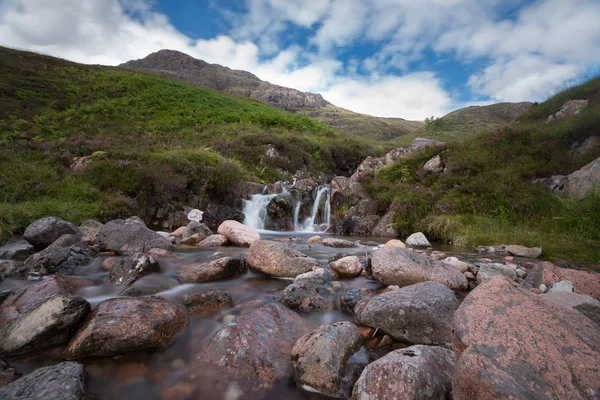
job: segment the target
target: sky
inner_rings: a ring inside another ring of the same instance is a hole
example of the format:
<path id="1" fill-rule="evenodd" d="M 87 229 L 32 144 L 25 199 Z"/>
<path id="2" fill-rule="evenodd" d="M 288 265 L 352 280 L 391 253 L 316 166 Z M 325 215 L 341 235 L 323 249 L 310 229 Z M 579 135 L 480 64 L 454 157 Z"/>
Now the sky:
<path id="1" fill-rule="evenodd" d="M 453 110 L 470 105 L 481 105 L 505 101 L 542 101 L 566 85 L 600 73 L 600 0 L 195 0 L 0 0 L 0 45 L 47 54 L 86 64 L 117 65 L 132 59 L 139 59 L 161 49 L 175 49 L 209 62 L 249 71 L 271 83 L 322 94 L 325 99 L 340 107 L 377 116 L 422 120 L 427 117 L 440 117 Z"/>

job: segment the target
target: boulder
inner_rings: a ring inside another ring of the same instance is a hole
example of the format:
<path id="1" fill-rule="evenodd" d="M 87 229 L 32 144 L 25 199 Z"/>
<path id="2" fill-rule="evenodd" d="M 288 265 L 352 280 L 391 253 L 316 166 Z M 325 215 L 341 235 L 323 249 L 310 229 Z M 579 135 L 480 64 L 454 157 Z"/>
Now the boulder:
<path id="1" fill-rule="evenodd" d="M 163 350 L 169 345 L 177 334 L 187 326 L 187 314 L 182 307 L 167 300 L 150 297 L 143 298 L 127 297 L 105 300 L 98 305 L 63 351 L 63 356 L 68 359 L 80 359 L 93 356 L 114 356 L 131 352 Z"/>
<path id="2" fill-rule="evenodd" d="M 429 344 L 442 345 L 450 342 L 453 316 L 460 304 L 451 290 L 437 282 L 423 282 L 378 295 L 368 300 L 359 303 L 355 309 L 355 318 L 359 323 L 381 330 L 397 340 L 412 344 Z"/>
<path id="3" fill-rule="evenodd" d="M 538 287 L 542 284 L 549 287 L 555 283 L 563 280 L 567 280 L 573 283 L 574 291 L 576 293 L 588 295 L 600 301 L 600 273 L 586 271 L 563 268 L 558 267 L 549 262 L 537 263 L 529 272 L 525 280 L 534 287 Z"/>
<path id="4" fill-rule="evenodd" d="M 358 182 L 367 178 L 374 176 L 375 170 L 380 168 L 384 166 L 384 158 L 376 158 L 369 156 L 358 166 L 354 174 L 351 176 L 350 180 L 354 182 Z"/>
<path id="5" fill-rule="evenodd" d="M 575 293 L 565 292 L 551 292 L 553 293 L 542 294 L 540 295 L 543 299 L 552 303 L 573 308 L 581 313 L 593 321 L 600 327 L 600 301 L 597 300 L 589 296 Z"/>
<path id="6" fill-rule="evenodd" d="M 44 217 L 35 221 L 27 227 L 24 233 L 23 237 L 38 250 L 42 250 L 50 245 L 63 235 L 68 234 L 81 236 L 81 232 L 74 224 L 57 217 Z"/>
<path id="7" fill-rule="evenodd" d="M 542 249 L 538 247 L 530 248 L 518 245 L 510 245 L 505 247 L 505 251 L 509 253 L 514 256 L 524 257 L 529 258 L 536 258 L 540 257 L 542 253 Z"/>
<path id="8" fill-rule="evenodd" d="M 568 195 L 578 199 L 582 199 L 590 192 L 600 193 L 600 157 L 567 176 L 567 190 Z"/>
<path id="9" fill-rule="evenodd" d="M 410 347 L 394 351 L 368 365 L 363 371 L 355 385 L 352 396 L 352 400 L 384 400 L 388 399 L 403 400 L 414 400 L 429 399 L 434 400 L 450 398 L 452 378 L 455 367 L 455 360 L 452 352 L 441 347 L 416 345 Z"/>
<path id="10" fill-rule="evenodd" d="M 413 152 L 426 148 L 431 147 L 436 147 L 440 148 L 444 146 L 445 144 L 444 142 L 440 142 L 435 140 L 421 138 L 417 138 L 415 139 L 414 139 L 410 146 L 410 151 Z"/>
<path id="11" fill-rule="evenodd" d="M 422 232 L 412 233 L 405 241 L 405 244 L 410 247 L 414 247 L 421 248 L 431 247 L 430 243 Z"/>
<path id="12" fill-rule="evenodd" d="M 244 225 L 234 220 L 227 220 L 220 224 L 218 228 L 218 233 L 226 237 L 233 245 L 241 247 L 249 247 L 253 243 L 260 240 L 260 235 L 255 229 Z"/>
<path id="13" fill-rule="evenodd" d="M 98 233 L 103 226 L 101 222 L 94 220 L 87 220 L 78 227 L 84 237 L 90 242 L 94 242 Z"/>
<path id="14" fill-rule="evenodd" d="M 185 295 L 183 302 L 191 314 L 196 315 L 204 315 L 209 314 L 221 308 L 227 307 L 231 307 L 234 305 L 232 297 L 229 291 L 222 289 L 209 289 L 200 292 L 196 292 Z"/>
<path id="15" fill-rule="evenodd" d="M 284 194 L 281 194 L 271 199 L 267 206 L 267 213 L 268 217 L 265 223 L 265 228 L 270 230 L 281 231 L 290 231 L 294 230 L 294 221 L 293 212 L 295 200 L 288 192 Z"/>
<path id="16" fill-rule="evenodd" d="M 216 260 L 206 262 L 190 264 L 180 267 L 176 274 L 177 278 L 182 282 L 193 283 L 204 282 L 229 278 L 244 274 L 248 271 L 248 262 L 242 257 L 223 257 Z"/>
<path id="17" fill-rule="evenodd" d="M 449 257 L 442 260 L 441 261 L 445 264 L 455 268 L 459 270 L 463 274 L 468 271 L 473 272 L 477 271 L 477 267 L 474 265 L 470 263 L 459 260 L 454 257 Z"/>
<path id="18" fill-rule="evenodd" d="M 574 288 L 573 283 L 567 280 L 562 280 L 560 281 L 555 283 L 549 288 L 548 293 L 557 292 L 573 292 Z"/>
<path id="19" fill-rule="evenodd" d="M 33 351 L 67 342 L 72 335 L 77 329 L 90 310 L 90 304 L 84 299 L 75 295 L 75 288 L 62 276 L 47 277 L 32 285 L 13 290 L 0 305 L 0 354 L 18 354 Z"/>
<path id="20" fill-rule="evenodd" d="M 377 237 L 388 238 L 393 238 L 397 237 L 397 233 L 393 225 L 395 213 L 393 210 L 390 210 L 380 219 L 375 227 L 371 231 L 371 236 Z"/>
<path id="21" fill-rule="evenodd" d="M 352 248 L 357 247 L 356 243 L 352 241 L 341 239 L 330 238 L 326 238 L 321 241 L 321 244 L 328 247 L 341 248 Z"/>
<path id="22" fill-rule="evenodd" d="M 351 393 L 344 393 L 342 386 L 346 364 L 351 355 L 355 353 L 361 346 L 364 340 L 355 324 L 348 322 L 338 322 L 331 325 L 325 325 L 301 337 L 292 348 L 291 355 L 296 381 L 300 387 L 334 397 L 349 397 Z"/>
<path id="23" fill-rule="evenodd" d="M 0 259 L 9 260 L 20 261 L 24 261 L 30 256 L 35 253 L 35 249 L 32 244 L 25 240 L 21 239 L 4 243 L 0 248 Z"/>
<path id="24" fill-rule="evenodd" d="M 594 399 L 600 392 L 600 382 L 598 368 L 600 357 L 600 327 L 575 310 L 549 303 L 537 295 L 524 290 L 502 277 L 495 277 L 474 289 L 463 302 L 455 314 L 453 330 L 452 347 L 458 359 L 452 387 L 454 399 L 494 399 L 503 398 L 524 399 L 528 398 L 569 399 Z"/>
<path id="25" fill-rule="evenodd" d="M 358 303 L 362 300 L 362 296 L 360 290 L 357 288 L 345 288 L 340 291 L 339 297 L 340 309 L 345 312 L 351 315 L 354 315 L 355 308 Z"/>
<path id="26" fill-rule="evenodd" d="M 94 257 L 94 253 L 81 237 L 76 235 L 66 234 L 57 239 L 55 242 L 41 251 L 32 255 L 25 260 L 21 271 L 22 275 L 37 276 L 41 276 L 49 274 L 75 275 L 80 273 L 80 268 L 90 263 Z"/>
<path id="27" fill-rule="evenodd" d="M 266 240 L 259 240 L 251 244 L 248 255 L 248 262 L 251 270 L 268 276 L 294 278 L 299 275 L 309 271 L 318 266 L 318 261 L 305 255 L 299 251 L 284 243 Z"/>
<path id="28" fill-rule="evenodd" d="M 384 160 L 383 161 L 386 166 L 393 164 L 399 160 L 406 157 L 409 153 L 410 152 L 408 148 L 403 147 L 399 147 L 394 149 L 390 151 L 384 156 Z"/>
<path id="29" fill-rule="evenodd" d="M 194 235 L 198 235 L 198 242 L 203 240 L 212 235 L 213 235 L 212 231 L 210 230 L 208 226 L 195 220 L 191 220 L 186 227 L 182 230 L 182 239 L 186 239 Z"/>
<path id="30" fill-rule="evenodd" d="M 352 278 L 358 275 L 362 272 L 362 265 L 358 257 L 354 256 L 348 256 L 340 259 L 329 264 L 329 268 L 335 272 L 341 278 Z"/>
<path id="31" fill-rule="evenodd" d="M 121 255 L 132 255 L 138 253 L 144 253 L 153 248 L 159 248 L 172 251 L 173 247 L 169 239 L 165 238 L 149 229 L 141 222 L 134 219 L 123 220 L 117 219 L 107 223 L 101 228 L 96 237 L 96 241 L 105 251 L 113 251 Z"/>
<path id="32" fill-rule="evenodd" d="M 84 369 L 82 364 L 75 362 L 63 362 L 53 366 L 40 368 L 29 374 L 5 386 L 0 388 L 0 399 L 5 400 L 80 400 L 84 398 Z"/>
<path id="33" fill-rule="evenodd" d="M 489 280 L 495 276 L 504 276 L 511 280 L 516 281 L 518 276 L 516 268 L 504 264 L 496 263 L 478 263 L 479 269 L 476 278 L 477 285 Z"/>
<path id="34" fill-rule="evenodd" d="M 595 135 L 591 135 L 593 136 L 588 137 L 584 142 L 577 146 L 577 147 L 574 151 L 576 155 L 583 155 L 588 153 L 593 149 L 600 144 L 600 137 Z"/>
<path id="35" fill-rule="evenodd" d="M 225 246 L 229 243 L 228 239 L 224 235 L 216 234 L 217 235 L 212 235 L 206 238 L 200 242 L 196 244 L 197 247 L 202 248 L 207 248 Z"/>
<path id="36" fill-rule="evenodd" d="M 322 240 L 321 236 L 317 235 L 315 235 L 308 239 L 307 243 L 320 243 Z"/>
<path id="37" fill-rule="evenodd" d="M 423 167 L 424 170 L 428 172 L 435 173 L 440 173 L 444 171 L 445 165 L 440 155 L 436 155 L 428 161 L 427 162 Z"/>
<path id="38" fill-rule="evenodd" d="M 119 296 L 129 297 L 148 296 L 174 288 L 180 284 L 179 280 L 171 276 L 164 274 L 159 274 L 153 273 L 142 277 L 134 282 L 119 293 Z"/>
<path id="39" fill-rule="evenodd" d="M 385 285 L 393 285 L 404 286 L 427 281 L 436 281 L 445 285 L 454 290 L 466 290 L 468 285 L 467 281 L 463 274 L 455 268 L 447 265 L 439 261 L 434 261 L 425 255 L 420 254 L 398 247 L 390 247 L 378 250 L 372 253 L 371 260 L 371 266 L 373 277 Z"/>
<path id="40" fill-rule="evenodd" d="M 145 275 L 155 272 L 160 272 L 161 270 L 160 265 L 155 261 L 153 257 L 147 254 L 138 253 L 132 256 L 127 256 L 120 259 L 111 266 L 109 277 L 109 281 L 115 284 L 128 286 Z"/>
<path id="41" fill-rule="evenodd" d="M 295 283 L 288 286 L 278 295 L 277 300 L 285 305 L 292 310 L 306 313 L 311 312 L 328 310 L 333 308 L 332 299 L 332 293 L 327 289 L 316 284 L 303 282 Z"/>
<path id="42" fill-rule="evenodd" d="M 389 241 L 385 243 L 384 248 L 394 247 L 405 248 L 406 248 L 406 246 L 402 241 L 395 239 L 391 240 L 389 240 Z"/>
<path id="43" fill-rule="evenodd" d="M 316 266 L 313 270 L 299 275 L 295 278 L 294 283 L 304 282 L 309 283 L 322 284 L 338 279 L 337 273 L 328 268 L 316 268 Z"/>

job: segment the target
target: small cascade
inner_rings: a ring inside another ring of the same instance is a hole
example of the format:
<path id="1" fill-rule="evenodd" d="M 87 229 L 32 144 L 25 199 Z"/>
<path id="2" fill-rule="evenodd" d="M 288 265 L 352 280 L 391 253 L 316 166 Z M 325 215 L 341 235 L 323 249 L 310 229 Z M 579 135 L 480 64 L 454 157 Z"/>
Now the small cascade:
<path id="1" fill-rule="evenodd" d="M 330 197 L 329 195 L 330 191 L 329 187 L 324 186 L 319 187 L 311 210 L 311 215 L 301 222 L 298 221 L 298 217 L 300 205 L 300 202 L 297 203 L 294 212 L 294 225 L 296 231 L 309 232 L 323 232 L 328 229 L 330 222 Z M 318 213 L 323 195 L 326 195 L 326 200 L 325 205 L 322 210 L 321 214 Z M 320 221 L 320 224 L 316 223 Z"/>
<path id="2" fill-rule="evenodd" d="M 280 194 L 256 194 L 250 196 L 250 200 L 243 200 L 243 209 L 244 217 L 243 224 L 258 230 L 265 230 L 265 222 L 267 218 L 267 206 L 272 199 Z"/>

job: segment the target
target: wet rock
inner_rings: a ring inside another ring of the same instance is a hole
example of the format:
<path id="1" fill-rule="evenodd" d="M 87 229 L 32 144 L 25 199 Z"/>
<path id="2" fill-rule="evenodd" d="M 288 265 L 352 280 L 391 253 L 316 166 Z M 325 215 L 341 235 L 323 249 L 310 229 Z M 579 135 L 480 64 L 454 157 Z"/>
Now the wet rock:
<path id="1" fill-rule="evenodd" d="M 517 280 L 517 275 L 516 268 L 511 267 L 503 264 L 497 263 L 479 263 L 479 268 L 476 279 L 476 283 L 480 284 L 489 280 L 495 276 L 504 276 L 509 279 L 514 281 Z"/>
<path id="2" fill-rule="evenodd" d="M 378 328 L 397 340 L 413 344 L 435 344 L 442 345 L 450 342 L 450 334 L 453 316 L 459 304 L 453 292 L 445 286 L 437 282 L 423 282 L 379 295 L 358 304 L 355 309 L 355 318 L 360 323 L 374 328 Z"/>
<path id="3" fill-rule="evenodd" d="M 182 239 L 186 239 L 194 235 L 198 235 L 197 243 L 201 241 L 214 234 L 213 233 L 208 226 L 204 224 L 197 221 L 192 220 L 182 231 Z"/>
<path id="4" fill-rule="evenodd" d="M 96 241 L 104 250 L 113 251 L 121 255 L 132 255 L 138 253 L 144 253 L 154 248 L 158 248 L 173 251 L 173 246 L 169 239 L 163 237 L 149 229 L 141 222 L 134 219 L 123 220 L 117 219 L 107 223 L 101 228 L 96 237 Z"/>
<path id="5" fill-rule="evenodd" d="M 349 322 L 339 322 L 331 325 L 325 325 L 301 337 L 293 346 L 291 354 L 296 380 L 299 386 L 333 397 L 349 397 L 350 393 L 343 393 L 342 384 L 345 368 L 349 358 L 360 348 L 363 341 L 358 329 L 355 325 Z"/>
<path id="6" fill-rule="evenodd" d="M 329 268 L 338 274 L 340 278 L 352 278 L 358 275 L 362 272 L 362 265 L 358 257 L 354 256 L 348 256 L 340 259 L 329 264 Z"/>
<path id="7" fill-rule="evenodd" d="M 226 237 L 233 245 L 241 247 L 250 247 L 250 245 L 256 241 L 260 240 L 260 235 L 256 230 L 233 220 L 227 220 L 220 224 L 218 228 L 218 233 Z"/>
<path id="8" fill-rule="evenodd" d="M 573 308 L 581 313 L 593 321 L 600 327 L 600 302 L 590 296 L 575 293 L 565 292 L 551 292 L 553 293 L 542 294 L 541 298 L 552 303 Z"/>
<path id="9" fill-rule="evenodd" d="M 140 298 L 125 297 L 106 300 L 98 305 L 63 351 L 64 357 L 68 359 L 78 359 L 94 356 L 112 356 L 132 352 L 162 350 L 166 348 L 180 331 L 187 326 L 187 315 L 183 308 L 178 305 L 166 300 L 152 297 Z"/>
<path id="10" fill-rule="evenodd" d="M 248 264 L 243 257 L 224 257 L 216 260 L 201 263 L 191 264 L 183 266 L 177 271 L 176 275 L 179 280 L 183 282 L 193 283 L 204 282 L 229 278 L 244 274 L 248 271 Z"/>
<path id="11" fill-rule="evenodd" d="M 18 373 L 6 363 L 6 361 L 0 358 L 0 388 L 14 381 L 19 378 L 20 374 Z"/>
<path id="12" fill-rule="evenodd" d="M 366 367 L 355 385 L 352 396 L 352 400 L 378 400 L 393 399 L 400 400 L 443 399 L 450 398 L 451 386 L 451 380 L 455 367 L 454 356 L 451 351 L 440 347 L 416 345 L 403 349 L 394 351 L 377 360 Z"/>
<path id="13" fill-rule="evenodd" d="M 560 281 L 555 283 L 549 288 L 548 293 L 557 292 L 573 292 L 574 288 L 573 283 L 567 280 L 562 280 Z"/>
<path id="14" fill-rule="evenodd" d="M 354 311 L 357 304 L 362 300 L 362 296 L 358 288 L 347 288 L 341 290 L 339 295 L 340 307 L 341 310 L 351 315 L 354 315 Z"/>
<path id="15" fill-rule="evenodd" d="M 441 262 L 431 260 L 427 256 L 415 253 L 408 250 L 396 247 L 390 247 L 373 252 L 371 258 L 371 265 L 373 277 L 385 285 L 395 285 L 404 286 L 426 281 L 436 281 L 445 285 L 454 290 L 466 290 L 468 285 L 466 278 L 456 268 L 446 265 Z"/>
<path id="16" fill-rule="evenodd" d="M 600 382 L 598 372 L 598 361 L 600 357 L 600 327 L 575 310 L 551 304 L 539 296 L 524 290 L 502 277 L 495 277 L 478 287 L 467 296 L 456 313 L 454 320 L 452 346 L 458 360 L 453 382 L 453 398 L 458 400 L 467 399 L 525 398 L 594 399 L 600 391 Z"/>
<path id="17" fill-rule="evenodd" d="M 197 247 L 202 248 L 207 248 L 225 246 L 229 244 L 228 240 L 225 236 L 218 234 L 215 235 L 212 235 L 203 240 L 196 245 Z"/>
<path id="18" fill-rule="evenodd" d="M 16 240 L 3 244 L 0 248 L 0 259 L 19 261 L 24 261 L 31 255 L 35 253 L 35 249 L 32 244 L 25 240 Z"/>
<path id="19" fill-rule="evenodd" d="M 20 277 L 22 273 L 21 269 L 18 266 L 14 261 L 4 261 L 0 263 L 0 281 L 3 279 Z"/>
<path id="20" fill-rule="evenodd" d="M 155 272 L 160 272 L 161 269 L 159 264 L 154 259 L 154 258 L 146 254 L 137 254 L 120 259 L 115 263 L 113 264 L 110 270 L 109 281 L 115 284 L 128 286 L 145 275 Z"/>
<path id="21" fill-rule="evenodd" d="M 23 237 L 38 250 L 42 250 L 50 245 L 63 235 L 69 234 L 81 236 L 80 230 L 73 224 L 60 218 L 51 216 L 42 218 L 35 221 L 27 227 L 24 233 Z"/>
<path id="22" fill-rule="evenodd" d="M 425 236 L 422 232 L 418 232 L 412 234 L 407 238 L 405 242 L 407 246 L 420 248 L 431 247 L 431 245 Z"/>
<path id="23" fill-rule="evenodd" d="M 0 354 L 20 354 L 60 344 L 68 341 L 90 310 L 89 302 L 74 294 L 76 289 L 63 277 L 59 276 L 45 277 L 39 282 L 29 286 L 13 290 L 0 305 Z"/>
<path id="24" fill-rule="evenodd" d="M 515 245 L 510 245 L 505 247 L 505 251 L 506 251 L 512 255 L 515 256 L 530 258 L 536 258 L 540 257 L 542 253 L 542 249 L 538 247 L 528 248 L 523 246 Z"/>
<path id="25" fill-rule="evenodd" d="M 314 268 L 313 270 L 299 275 L 295 278 L 294 283 L 304 282 L 309 283 L 322 284 L 338 279 L 337 273 L 328 268 Z"/>
<path id="26" fill-rule="evenodd" d="M 94 220 L 87 220 L 78 227 L 81 232 L 83 237 L 87 238 L 86 240 L 90 242 L 94 242 L 98 233 L 104 224 L 98 221 Z"/>
<path id="27" fill-rule="evenodd" d="M 352 248 L 357 247 L 355 243 L 351 241 L 342 239 L 326 238 L 321 241 L 321 244 L 328 247 L 341 248 Z"/>
<path id="28" fill-rule="evenodd" d="M 82 364 L 74 362 L 63 362 L 53 366 L 40 368 L 29 374 L 5 386 L 0 388 L 0 400 L 80 400 L 84 398 L 84 370 Z"/>
<path id="29" fill-rule="evenodd" d="M 270 201 L 267 207 L 267 214 L 269 217 L 266 222 L 265 228 L 267 229 L 279 231 L 290 231 L 294 230 L 294 223 L 293 212 L 295 200 L 290 194 L 286 193 L 275 197 Z"/>
<path id="30" fill-rule="evenodd" d="M 384 248 L 397 247 L 402 248 L 406 248 L 406 246 L 402 241 L 394 239 L 395 240 L 391 240 L 386 243 L 385 242 Z"/>
<path id="31" fill-rule="evenodd" d="M 188 309 L 191 314 L 198 315 L 204 315 L 209 314 L 221 308 L 228 307 L 232 307 L 234 304 L 231 294 L 226 290 L 222 289 L 211 289 L 188 294 L 183 299 L 184 304 Z"/>
<path id="32" fill-rule="evenodd" d="M 331 263 L 341 259 L 347 257 L 351 256 L 351 254 L 343 252 L 339 253 L 337 253 L 333 255 L 328 259 L 328 263 Z"/>
<path id="33" fill-rule="evenodd" d="M 250 267 L 253 271 L 274 277 L 283 277 L 294 278 L 299 275 L 307 272 L 312 271 L 313 267 L 318 267 L 318 262 L 284 243 L 265 240 L 259 240 L 251 244 L 248 255 L 248 262 Z"/>
<path id="34" fill-rule="evenodd" d="M 156 248 L 154 248 L 149 250 L 146 254 L 151 257 L 155 259 L 167 259 L 180 258 L 176 254 L 168 250 Z"/>
<path id="35" fill-rule="evenodd" d="M 567 280 L 573 283 L 574 291 L 576 293 L 588 295 L 595 298 L 596 300 L 600 300 L 600 274 L 595 272 L 584 271 L 557 267 L 549 262 L 542 262 L 534 266 L 529 272 L 525 280 L 533 286 L 538 288 L 542 283 L 546 286 L 550 286 L 562 280 Z"/>
<path id="36" fill-rule="evenodd" d="M 67 234 L 62 236 L 49 246 L 43 250 L 30 256 L 25 260 L 21 272 L 23 275 L 40 276 L 57 273 L 67 275 L 73 275 L 79 273 L 80 267 L 89 264 L 94 257 L 94 253 L 80 236 Z"/>
<path id="37" fill-rule="evenodd" d="M 327 289 L 318 285 L 310 283 L 301 282 L 299 283 L 294 283 L 288 286 L 278 295 L 277 300 L 293 310 L 305 313 L 319 311 L 324 311 L 332 308 L 332 293 Z"/>
<path id="38" fill-rule="evenodd" d="M 171 289 L 179 285 L 180 283 L 176 278 L 162 274 L 151 274 L 142 277 L 126 288 L 118 296 L 133 297 L 148 296 Z"/>

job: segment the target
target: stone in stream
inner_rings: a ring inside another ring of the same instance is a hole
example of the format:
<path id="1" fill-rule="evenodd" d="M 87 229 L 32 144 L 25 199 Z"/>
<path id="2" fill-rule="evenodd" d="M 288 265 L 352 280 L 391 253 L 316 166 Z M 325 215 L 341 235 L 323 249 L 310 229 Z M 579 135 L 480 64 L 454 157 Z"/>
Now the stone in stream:
<path id="1" fill-rule="evenodd" d="M 505 247 L 505 251 L 509 253 L 514 256 L 524 257 L 529 258 L 536 258 L 540 257 L 542 253 L 542 249 L 538 247 L 530 248 L 518 245 L 510 245 Z"/>
<path id="2" fill-rule="evenodd" d="M 214 234 L 207 225 L 193 220 L 188 223 L 188 225 L 182 230 L 182 239 L 184 240 L 194 235 L 198 235 L 197 243 Z"/>
<path id="3" fill-rule="evenodd" d="M 359 303 L 355 308 L 355 318 L 360 324 L 379 329 L 399 341 L 412 344 L 427 344 L 442 345 L 450 342 L 453 316 L 459 305 L 458 301 L 451 290 L 437 282 L 423 282 L 374 296 L 370 299 Z"/>
<path id="4" fill-rule="evenodd" d="M 546 294 L 541 294 L 541 298 L 552 303 L 569 307 L 571 307 L 590 319 L 600 326 L 600 302 L 590 296 L 569 292 L 551 292 Z"/>
<path id="5" fill-rule="evenodd" d="M 413 247 L 422 248 L 431 247 L 430 243 L 426 237 L 422 232 L 418 232 L 410 235 L 405 241 L 406 246 Z"/>
<path id="6" fill-rule="evenodd" d="M 394 247 L 405 248 L 406 248 L 406 245 L 401 241 L 396 239 L 392 239 L 385 243 L 384 248 Z"/>
<path id="7" fill-rule="evenodd" d="M 356 243 L 348 240 L 331 238 L 325 238 L 327 239 L 323 239 L 320 243 L 325 246 L 329 247 L 338 248 L 352 248 L 357 247 Z"/>
<path id="8" fill-rule="evenodd" d="M 255 229 L 244 225 L 234 220 L 227 220 L 220 224 L 218 228 L 217 233 L 226 237 L 234 246 L 245 247 L 249 247 L 256 241 L 260 240 L 260 235 Z"/>
<path id="9" fill-rule="evenodd" d="M 338 322 L 331 325 L 322 326 L 298 339 L 291 351 L 292 362 L 295 372 L 296 381 L 300 387 L 334 397 L 349 397 L 350 393 L 344 393 L 342 386 L 347 361 L 361 346 L 364 339 L 355 325 L 349 322 Z"/>
<path id="10" fill-rule="evenodd" d="M 467 296 L 457 311 L 454 318 L 452 345 L 458 359 L 453 381 L 453 398 L 457 400 L 513 398 L 518 399 L 596 399 L 600 393 L 600 373 L 598 368 L 600 357 L 600 327 L 577 311 L 563 306 L 558 306 L 543 300 L 540 296 L 520 288 L 517 284 L 497 276 L 480 285 Z"/>
<path id="11" fill-rule="evenodd" d="M 33 351 L 67 342 L 72 335 L 77 329 L 90 310 L 90 304 L 84 299 L 75 294 L 75 288 L 62 276 L 45 277 L 39 282 L 29 286 L 13 290 L 0 305 L 0 354 L 8 355 L 19 354 Z"/>
<path id="12" fill-rule="evenodd" d="M 132 284 L 119 293 L 119 296 L 130 297 L 148 296 L 174 288 L 180 284 L 179 280 L 174 277 L 163 274 L 152 273 L 152 274 L 146 275 L 137 280 Z"/>
<path id="13" fill-rule="evenodd" d="M 229 278 L 244 274 L 248 271 L 248 264 L 244 257 L 239 257 L 223 257 L 216 260 L 206 262 L 190 264 L 180 267 L 176 274 L 177 278 L 182 282 L 191 283 L 197 283 Z"/>
<path id="14" fill-rule="evenodd" d="M 0 358 L 0 388 L 3 387 L 19 378 L 20 374 L 13 368 L 10 367 L 6 361 Z"/>
<path id="15" fill-rule="evenodd" d="M 404 286 L 427 281 L 436 281 L 445 285 L 454 290 L 466 290 L 468 286 L 467 280 L 460 271 L 439 261 L 435 261 L 424 255 L 413 252 L 409 250 L 397 247 L 390 247 L 381 249 L 373 252 L 371 258 L 371 266 L 373 277 L 385 285 L 393 285 Z"/>
<path id="16" fill-rule="evenodd" d="M 360 290 L 356 288 L 345 288 L 341 290 L 339 295 L 340 309 L 345 312 L 351 315 L 354 315 L 355 308 L 358 303 L 362 300 L 362 296 Z"/>
<path id="17" fill-rule="evenodd" d="M 228 239 L 224 235 L 216 234 L 217 235 L 212 235 L 206 238 L 200 242 L 195 245 L 200 248 L 205 248 L 225 246 L 229 243 Z"/>
<path id="18" fill-rule="evenodd" d="M 301 252 L 284 243 L 266 240 L 259 240 L 251 244 L 248 255 L 248 262 L 251 270 L 268 276 L 279 277 L 294 278 L 299 275 L 311 271 L 315 267 L 319 266 L 318 261 L 305 255 Z"/>
<path id="19" fill-rule="evenodd" d="M 38 250 L 42 250 L 50 245 L 63 235 L 69 234 L 81 236 L 81 231 L 73 224 L 60 218 L 51 216 L 38 219 L 28 226 L 25 231 L 23 237 Z"/>
<path id="20" fill-rule="evenodd" d="M 388 399 L 403 400 L 414 400 L 429 399 L 434 400 L 450 398 L 452 378 L 455 367 L 455 360 L 452 352 L 441 347 L 416 345 L 407 348 L 394 351 L 368 365 L 363 371 L 355 385 L 352 395 L 352 400 L 384 400 Z"/>
<path id="21" fill-rule="evenodd" d="M 188 294 L 183 299 L 184 306 L 185 305 L 191 314 L 198 315 L 204 315 L 209 314 L 221 308 L 228 307 L 232 307 L 234 304 L 231 294 L 226 290 L 222 289 L 211 289 Z"/>
<path id="22" fill-rule="evenodd" d="M 29 374 L 3 387 L 0 387 L 0 399 L 5 400 L 81 400 L 84 396 L 84 370 L 82 364 L 75 362 L 63 362 L 53 366 L 40 368 Z"/>
<path id="23" fill-rule="evenodd" d="M 148 228 L 140 220 L 133 218 L 126 220 L 119 219 L 108 222 L 99 231 L 96 238 L 96 242 L 106 251 L 113 251 L 121 255 L 132 255 L 138 253 L 144 253 L 153 248 L 159 248 L 171 251 L 173 250 L 173 246 L 169 239 L 165 238 Z"/>
<path id="24" fill-rule="evenodd" d="M 567 280 L 573 283 L 574 292 L 576 293 L 588 295 L 595 298 L 596 300 L 600 300 L 600 274 L 596 272 L 584 271 L 558 267 L 549 262 L 542 262 L 535 265 L 533 269 L 529 271 L 525 281 L 535 287 L 539 287 L 542 284 L 548 287 L 562 280 Z"/>
<path id="25" fill-rule="evenodd" d="M 79 359 L 95 356 L 114 356 L 131 352 L 163 350 L 171 343 L 176 335 L 187 326 L 187 314 L 181 306 L 166 300 L 152 297 L 140 298 L 123 297 L 105 300 L 93 311 L 63 351 L 63 356 L 68 359 Z"/>
<path id="26" fill-rule="evenodd" d="M 35 249 L 32 244 L 22 238 L 21 240 L 12 241 L 4 244 L 0 247 L 0 259 L 20 261 L 24 261 L 31 255 L 35 253 Z"/>
<path id="27" fill-rule="evenodd" d="M 155 261 L 153 257 L 147 254 L 138 253 L 132 256 L 128 256 L 120 259 L 111 266 L 109 277 L 109 281 L 115 284 L 128 286 L 145 275 L 152 273 L 161 271 L 160 265 Z"/>
<path id="28" fill-rule="evenodd" d="M 84 242 L 80 236 L 69 234 L 62 236 L 49 246 L 43 250 L 32 255 L 25 260 L 21 271 L 21 275 L 28 276 L 41 276 L 49 274 L 53 274 L 74 275 L 79 273 L 81 267 L 90 263 L 93 259 L 95 254 L 89 246 Z"/>
<path id="29" fill-rule="evenodd" d="M 333 308 L 333 296 L 330 290 L 319 285 L 310 283 L 301 282 L 299 283 L 294 283 L 288 286 L 278 295 L 277 300 L 292 310 L 305 313 L 323 311 L 329 310 Z"/>
<path id="30" fill-rule="evenodd" d="M 294 279 L 295 283 L 303 282 L 307 283 L 322 284 L 333 281 L 338 279 L 337 273 L 328 268 L 320 268 L 314 267 L 313 270 L 299 275 Z"/>
<path id="31" fill-rule="evenodd" d="M 358 275 L 362 272 L 362 265 L 358 257 L 354 256 L 348 256 L 340 259 L 329 264 L 329 268 L 338 274 L 340 278 L 352 278 Z"/>
<path id="32" fill-rule="evenodd" d="M 508 265 L 497 263 L 478 263 L 479 269 L 476 278 L 477 285 L 486 282 L 495 276 L 503 276 L 511 280 L 516 281 L 518 276 L 516 266 L 513 267 Z"/>

